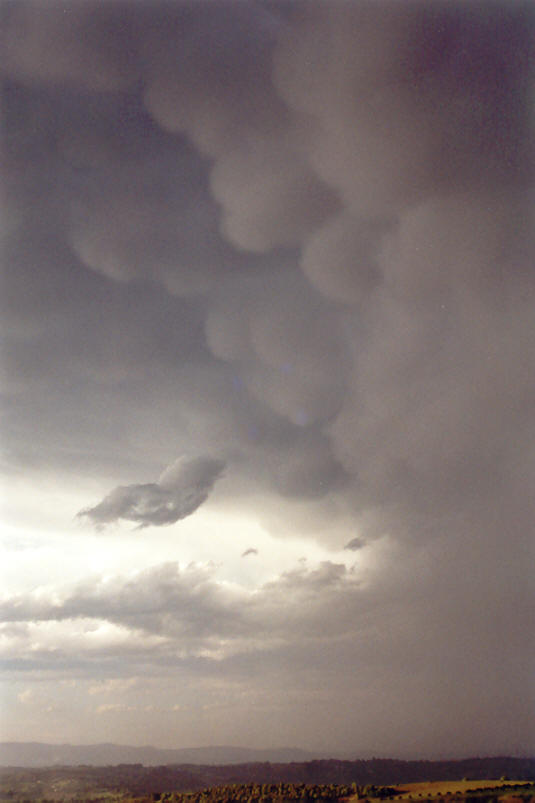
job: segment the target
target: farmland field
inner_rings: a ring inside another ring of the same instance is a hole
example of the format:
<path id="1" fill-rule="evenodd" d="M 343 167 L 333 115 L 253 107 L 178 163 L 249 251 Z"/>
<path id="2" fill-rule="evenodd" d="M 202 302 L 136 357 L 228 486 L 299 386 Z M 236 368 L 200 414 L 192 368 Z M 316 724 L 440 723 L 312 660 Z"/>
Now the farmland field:
<path id="1" fill-rule="evenodd" d="M 531 796 L 535 795 L 535 785 L 529 782 L 516 780 L 506 780 L 485 779 L 481 780 L 439 781 L 411 783 L 396 785 L 396 799 L 426 799 L 446 796 L 471 797 L 472 793 L 477 796 L 486 792 L 495 798 L 508 797 L 514 795 Z"/>

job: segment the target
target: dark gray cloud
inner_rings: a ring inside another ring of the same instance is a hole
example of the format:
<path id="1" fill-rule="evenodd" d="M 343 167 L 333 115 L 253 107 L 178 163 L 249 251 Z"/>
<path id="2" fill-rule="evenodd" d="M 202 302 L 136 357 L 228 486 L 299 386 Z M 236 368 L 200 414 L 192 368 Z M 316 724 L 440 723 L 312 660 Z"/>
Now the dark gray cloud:
<path id="1" fill-rule="evenodd" d="M 360 537 L 355 537 L 349 541 L 344 547 L 344 549 L 352 551 L 356 551 L 364 547 L 365 543 Z"/>
<path id="2" fill-rule="evenodd" d="M 417 726 L 428 735 L 439 714 L 450 717 L 451 677 L 462 674 L 467 690 L 454 689 L 461 709 L 475 713 L 479 694 L 501 723 L 508 716 L 498 700 L 500 686 L 519 699 L 530 699 L 530 621 L 535 424 L 532 379 L 535 365 L 533 235 L 533 7 L 531 3 L 315 2 L 226 4 L 94 2 L 44 4 L 15 0 L 2 8 L 3 129 L 5 156 L 2 245 L 4 441 L 9 476 L 28 469 L 61 476 L 122 477 L 124 484 L 84 513 L 98 525 L 122 518 L 142 525 L 171 523 L 192 512 L 206 499 L 223 466 L 215 459 L 167 470 L 158 481 L 139 485 L 180 452 L 224 456 L 226 479 L 217 503 L 258 518 L 278 536 L 308 538 L 354 553 L 355 562 L 388 540 L 393 554 L 349 588 L 345 571 L 329 565 L 315 573 L 291 574 L 261 592 L 262 616 L 253 603 L 244 616 L 212 585 L 205 618 L 227 617 L 212 633 L 211 649 L 232 631 L 244 639 L 225 666 L 246 665 L 252 618 L 270 642 L 275 687 L 279 660 L 288 668 L 309 665 L 330 678 L 329 658 L 310 644 L 293 647 L 288 628 L 319 640 L 332 627 L 342 640 L 331 660 L 360 667 L 356 687 L 378 689 L 379 678 L 422 714 Z M 275 594 L 297 599 L 285 627 Z M 492 639 L 507 653 L 497 669 Z M 156 598 L 162 584 L 144 579 Z M 200 614 L 189 631 L 208 627 Z M 423 679 L 421 705 L 415 677 Z M 468 743 L 469 721 L 461 716 Z"/>
<path id="3" fill-rule="evenodd" d="M 208 497 L 226 464 L 222 460 L 208 457 L 180 457 L 161 474 L 157 483 L 138 484 L 118 487 L 113 490 L 97 505 L 79 512 L 77 516 L 86 516 L 97 525 L 104 525 L 122 519 L 139 523 L 139 527 L 169 525 L 192 514 Z"/>

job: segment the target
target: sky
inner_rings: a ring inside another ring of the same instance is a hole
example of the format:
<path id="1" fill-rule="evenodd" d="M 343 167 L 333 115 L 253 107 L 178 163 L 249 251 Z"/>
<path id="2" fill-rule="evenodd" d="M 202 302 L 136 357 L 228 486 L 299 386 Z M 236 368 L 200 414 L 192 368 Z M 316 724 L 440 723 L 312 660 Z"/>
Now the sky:
<path id="1" fill-rule="evenodd" d="M 1 740 L 89 743 L 102 741 L 176 748 L 220 744 L 259 747 L 299 746 L 326 754 L 423 758 L 535 754 L 535 506 L 534 41 L 535 5 L 521 2 L 251 1 L 9 0 L 1 5 L 3 178 L 1 227 L 2 519 L 0 570 Z"/>

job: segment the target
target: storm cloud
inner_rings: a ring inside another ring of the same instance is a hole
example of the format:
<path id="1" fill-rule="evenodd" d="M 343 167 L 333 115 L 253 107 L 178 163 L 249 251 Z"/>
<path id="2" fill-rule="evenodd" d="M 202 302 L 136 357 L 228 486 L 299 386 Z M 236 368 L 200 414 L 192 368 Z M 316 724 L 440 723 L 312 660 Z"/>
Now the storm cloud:
<path id="1" fill-rule="evenodd" d="M 98 527 L 123 520 L 147 528 L 219 515 L 209 535 L 214 545 L 229 537 L 223 523 L 238 515 L 259 524 L 282 552 L 294 543 L 323 551 L 315 567 L 267 568 L 267 545 L 252 534 L 223 560 L 225 574 L 198 581 L 176 566 L 175 539 L 130 580 L 68 592 L 61 604 L 43 601 L 40 615 L 35 589 L 5 604 L 6 627 L 23 655 L 31 655 L 31 627 L 47 645 L 48 631 L 99 614 L 121 643 L 126 627 L 143 655 L 143 636 L 162 647 L 153 667 L 191 661 L 207 695 L 216 695 L 210 661 L 216 661 L 229 687 L 262 664 L 255 699 L 277 735 L 269 706 L 283 688 L 297 691 L 304 666 L 313 694 L 292 706 L 292 722 L 284 718 L 286 742 L 325 720 L 320 689 L 340 718 L 338 745 L 368 730 L 378 751 L 402 744 L 416 710 L 422 749 L 445 750 L 456 731 L 454 709 L 466 750 L 515 750 L 514 724 L 535 700 L 533 682 L 533 589 L 535 296 L 533 189 L 534 7 L 529 2 L 252 2 L 248 3 L 118 2 L 38 3 L 14 0 L 1 11 L 4 162 L 2 300 L 5 475 L 28 505 L 40 488 L 53 495 L 72 481 L 88 491 L 72 508 Z M 389 719 L 381 708 L 381 682 L 399 703 L 393 740 L 380 741 Z M 162 608 L 131 611 L 136 587 Z M 213 556 L 204 545 L 192 559 L 201 575 Z M 522 719 L 522 749 L 535 749 L 534 729 Z M 461 709 L 487 723 L 478 737 Z M 180 653 L 175 638 L 186 630 L 193 649 Z M 503 723 L 503 743 L 490 737 L 493 718 Z M 364 720 L 347 714 L 349 698 Z"/>

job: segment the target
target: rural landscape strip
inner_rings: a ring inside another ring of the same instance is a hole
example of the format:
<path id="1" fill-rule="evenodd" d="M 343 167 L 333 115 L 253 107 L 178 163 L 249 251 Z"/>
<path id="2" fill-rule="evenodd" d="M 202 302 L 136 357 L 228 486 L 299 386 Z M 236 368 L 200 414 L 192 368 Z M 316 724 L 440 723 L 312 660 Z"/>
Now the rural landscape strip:
<path id="1" fill-rule="evenodd" d="M 467 762 L 402 762 L 374 759 L 369 761 L 351 762 L 328 760 L 283 764 L 260 763 L 256 764 L 213 766 L 196 766 L 192 765 L 145 767 L 140 764 L 125 764 L 105 766 L 7 767 L 0 769 L 0 803 L 156 803 L 315 803 L 344 803 L 410 800 L 420 803 L 431 800 L 447 803 L 535 803 L 535 759 L 477 759 L 484 763 L 522 762 L 523 772 L 521 777 L 503 776 L 499 778 L 461 776 L 423 781 L 418 780 L 424 768 L 433 773 L 437 764 L 447 765 L 451 777 L 456 766 L 459 774 Z M 370 775 L 378 770 L 378 763 L 385 773 L 382 782 L 345 781 L 342 776 L 359 765 L 362 773 L 353 777 L 361 780 L 364 766 Z M 392 780 L 398 764 L 409 774 L 412 766 L 412 779 L 399 783 Z M 302 780 L 287 780 L 292 776 L 301 775 Z"/>

